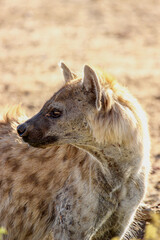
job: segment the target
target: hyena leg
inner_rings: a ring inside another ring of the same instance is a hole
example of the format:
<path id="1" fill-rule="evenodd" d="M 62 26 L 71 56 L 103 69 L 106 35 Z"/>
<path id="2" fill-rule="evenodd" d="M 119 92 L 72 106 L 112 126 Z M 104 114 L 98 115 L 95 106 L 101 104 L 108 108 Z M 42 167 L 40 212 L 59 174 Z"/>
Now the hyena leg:
<path id="1" fill-rule="evenodd" d="M 101 228 L 89 239 L 92 240 L 110 240 L 115 237 L 121 237 L 122 240 L 124 238 L 122 237 L 126 232 L 129 225 L 130 219 L 134 212 L 132 210 L 132 212 L 129 216 L 129 213 L 126 217 L 126 214 L 125 217 L 121 215 L 123 213 L 118 210 L 101 226 Z M 122 212 L 125 214 L 124 211 Z M 128 218 L 128 222 L 127 220 Z"/>
<path id="2" fill-rule="evenodd" d="M 125 239 L 125 236 L 129 228 L 129 227 L 133 220 L 136 211 L 144 194 L 144 182 L 139 178 L 136 180 L 132 181 L 128 183 L 126 195 L 125 197 L 119 204 L 116 211 L 112 214 L 108 220 L 106 220 L 99 230 L 91 237 L 91 240 L 109 240 L 114 237 L 121 237 L 121 239 Z M 128 235 L 126 239 L 129 239 Z M 133 234 L 128 234 L 131 235 Z"/>
<path id="3" fill-rule="evenodd" d="M 128 238 L 125 238 L 125 237 L 130 229 L 129 228 L 134 219 L 137 210 L 139 206 L 143 199 L 145 192 L 146 184 L 145 180 L 145 176 L 143 172 L 141 172 L 137 178 L 131 178 L 133 179 L 129 182 L 127 187 L 128 191 L 126 197 L 120 204 L 119 211 L 118 210 L 119 214 L 120 218 L 119 217 L 121 239 L 126 239 L 130 239 L 129 235 L 130 237 L 131 235 L 133 239 L 132 233 L 131 231 L 127 237 Z M 131 230 L 134 231 L 134 229 Z"/>

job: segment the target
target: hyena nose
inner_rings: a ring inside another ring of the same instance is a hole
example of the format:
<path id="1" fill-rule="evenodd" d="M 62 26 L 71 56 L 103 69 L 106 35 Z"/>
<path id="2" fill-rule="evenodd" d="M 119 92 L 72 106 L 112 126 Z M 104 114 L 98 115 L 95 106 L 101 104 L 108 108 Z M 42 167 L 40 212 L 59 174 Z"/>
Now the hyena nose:
<path id="1" fill-rule="evenodd" d="M 17 131 L 20 137 L 23 137 L 28 135 L 27 130 L 26 124 L 25 123 L 18 125 L 17 130 Z"/>

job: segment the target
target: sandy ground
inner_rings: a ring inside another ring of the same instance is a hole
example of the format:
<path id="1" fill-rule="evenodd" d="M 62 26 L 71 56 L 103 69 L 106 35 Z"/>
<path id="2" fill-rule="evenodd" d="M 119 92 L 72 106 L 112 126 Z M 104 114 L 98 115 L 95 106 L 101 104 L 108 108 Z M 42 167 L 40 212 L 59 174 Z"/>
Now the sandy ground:
<path id="1" fill-rule="evenodd" d="M 152 145 L 151 153 L 152 169 L 150 177 L 148 193 L 146 197 L 146 202 L 152 206 L 160 206 L 160 112 L 159 114 L 160 104 L 160 0 L 66 0 L 29 0 L 25 1 L 19 0 L 0 0 L 0 111 L 3 111 L 5 104 L 9 105 L 21 103 L 29 116 L 33 115 L 63 82 L 62 76 L 57 64 L 60 60 L 64 60 L 75 72 L 81 73 L 84 63 L 103 68 L 112 74 L 130 90 L 139 100 L 148 114 Z"/>

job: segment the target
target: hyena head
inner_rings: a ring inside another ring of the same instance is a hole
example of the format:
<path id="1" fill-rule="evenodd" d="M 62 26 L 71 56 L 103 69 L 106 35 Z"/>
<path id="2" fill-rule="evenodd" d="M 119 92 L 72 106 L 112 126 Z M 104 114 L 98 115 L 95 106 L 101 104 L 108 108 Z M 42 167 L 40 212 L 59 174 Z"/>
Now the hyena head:
<path id="1" fill-rule="evenodd" d="M 93 69 L 86 65 L 84 67 L 83 78 L 81 79 L 76 77 L 68 68 L 63 62 L 61 65 L 66 84 L 47 101 L 42 108 L 40 112 L 24 123 L 19 125 L 17 128 L 18 134 L 22 137 L 24 141 L 35 147 L 45 147 L 50 145 L 71 144 L 89 144 L 93 139 L 92 135 L 88 126 L 88 120 L 87 118 L 89 113 L 94 112 L 100 111 L 101 107 L 102 98 L 101 93 L 100 84 L 97 76 Z"/>

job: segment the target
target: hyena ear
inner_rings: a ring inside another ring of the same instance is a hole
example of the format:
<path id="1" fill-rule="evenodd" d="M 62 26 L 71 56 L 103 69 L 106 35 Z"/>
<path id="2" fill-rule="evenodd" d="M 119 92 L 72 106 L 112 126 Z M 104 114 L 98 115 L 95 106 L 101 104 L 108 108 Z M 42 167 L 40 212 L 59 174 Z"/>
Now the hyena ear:
<path id="1" fill-rule="evenodd" d="M 97 75 L 93 69 L 87 65 L 84 66 L 83 79 L 83 85 L 87 91 L 91 91 L 95 92 L 96 98 L 96 107 L 98 111 L 101 109 L 101 101 L 102 95 L 100 83 Z"/>
<path id="2" fill-rule="evenodd" d="M 71 72 L 69 68 L 62 62 L 60 62 L 59 65 L 62 70 L 64 78 L 66 83 L 72 80 L 78 76 L 74 73 L 72 72 Z"/>

